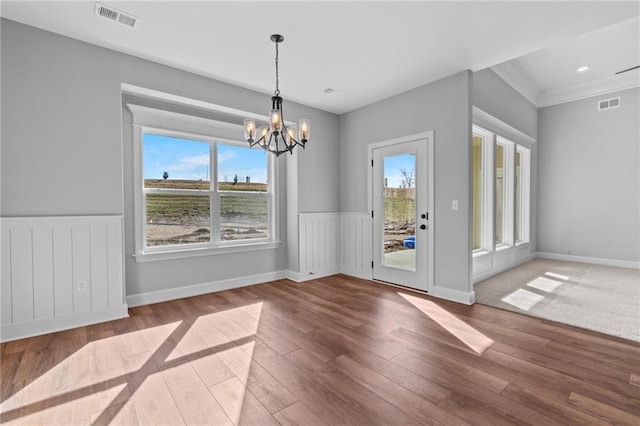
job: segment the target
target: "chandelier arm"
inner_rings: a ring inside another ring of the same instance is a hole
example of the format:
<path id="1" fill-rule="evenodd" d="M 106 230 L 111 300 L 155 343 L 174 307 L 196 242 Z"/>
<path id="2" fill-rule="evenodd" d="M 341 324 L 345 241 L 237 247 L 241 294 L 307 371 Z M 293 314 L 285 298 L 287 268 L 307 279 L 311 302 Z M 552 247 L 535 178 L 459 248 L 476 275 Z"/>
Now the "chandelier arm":
<path id="1" fill-rule="evenodd" d="M 283 100 L 280 105 L 280 112 L 282 120 L 282 125 L 284 130 L 284 134 L 285 134 L 289 137 L 288 130 L 287 130 L 284 118 L 284 100 Z M 304 147 L 295 137 L 290 137 L 290 139 L 295 143 L 289 144 L 286 145 L 291 148 L 288 150 L 292 153 L 293 148 L 297 145 Z M 283 139 L 284 141 L 284 136 Z"/>

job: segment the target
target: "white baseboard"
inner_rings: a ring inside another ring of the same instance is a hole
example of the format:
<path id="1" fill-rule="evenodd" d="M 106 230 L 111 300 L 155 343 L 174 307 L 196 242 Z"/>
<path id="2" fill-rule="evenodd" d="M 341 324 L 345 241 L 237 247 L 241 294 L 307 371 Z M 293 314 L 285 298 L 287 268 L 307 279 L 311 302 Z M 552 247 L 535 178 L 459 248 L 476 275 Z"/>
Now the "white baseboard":
<path id="1" fill-rule="evenodd" d="M 298 283 L 302 282 L 320 278 L 329 276 L 334 275 L 340 273 L 340 270 L 336 267 L 330 267 L 310 272 L 301 272 L 287 271 L 286 279 L 287 278 Z"/>
<path id="2" fill-rule="evenodd" d="M 566 261 L 582 263 L 586 263 L 625 268 L 636 269 L 640 269 L 640 262 L 611 259 L 589 257 L 541 252 L 537 252 L 535 257 L 545 259 Z"/>
<path id="3" fill-rule="evenodd" d="M 346 266 L 342 266 L 339 273 L 350 276 L 362 279 L 368 280 L 372 280 L 372 276 L 371 269 L 367 270 L 356 268 L 351 268 Z"/>
<path id="4" fill-rule="evenodd" d="M 123 318 L 128 317 L 128 307 L 125 303 L 118 306 L 66 315 L 23 322 L 5 325 L 0 328 L 0 342 L 4 342 L 71 329 L 94 324 Z"/>
<path id="5" fill-rule="evenodd" d="M 433 290 L 428 294 L 435 297 L 452 301 L 468 305 L 471 305 L 475 303 L 475 291 L 468 292 L 460 291 L 447 288 L 435 285 Z"/>
<path id="6" fill-rule="evenodd" d="M 263 283 L 286 278 L 289 278 L 287 271 L 276 271 L 272 272 L 241 277 L 180 287 L 163 290 L 132 295 L 127 296 L 127 304 L 131 307 L 140 306 L 204 294 Z"/>

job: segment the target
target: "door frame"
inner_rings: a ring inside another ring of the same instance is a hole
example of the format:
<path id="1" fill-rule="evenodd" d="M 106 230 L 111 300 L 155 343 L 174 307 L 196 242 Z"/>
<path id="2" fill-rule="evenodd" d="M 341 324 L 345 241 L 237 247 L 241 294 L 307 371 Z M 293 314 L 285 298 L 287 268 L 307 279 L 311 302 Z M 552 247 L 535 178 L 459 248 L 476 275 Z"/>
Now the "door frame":
<path id="1" fill-rule="evenodd" d="M 434 280 L 435 274 L 434 267 L 435 251 L 434 253 L 435 241 L 436 220 L 435 207 L 435 146 L 434 131 L 431 130 L 418 133 L 387 140 L 371 143 L 367 146 L 368 154 L 367 193 L 368 207 L 371 223 L 369 236 L 371 241 L 370 254 L 372 261 L 372 266 L 369 279 L 373 280 L 374 242 L 374 222 L 371 216 L 373 211 L 373 151 L 378 148 L 386 147 L 413 141 L 427 139 L 427 176 L 428 181 L 427 185 L 429 212 L 429 226 L 427 236 L 427 247 L 428 253 L 427 262 L 427 292 L 432 294 L 434 286 Z"/>

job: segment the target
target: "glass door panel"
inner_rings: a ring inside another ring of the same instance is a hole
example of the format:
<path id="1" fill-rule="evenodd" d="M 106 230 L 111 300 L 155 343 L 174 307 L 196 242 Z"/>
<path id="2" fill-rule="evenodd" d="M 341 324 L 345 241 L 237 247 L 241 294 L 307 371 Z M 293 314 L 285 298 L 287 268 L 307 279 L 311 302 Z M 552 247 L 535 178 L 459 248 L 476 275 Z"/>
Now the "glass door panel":
<path id="1" fill-rule="evenodd" d="M 383 230 L 384 252 L 382 261 L 385 266 L 412 271 L 416 270 L 415 246 L 416 206 L 415 171 L 416 170 L 415 153 L 406 153 L 399 155 L 387 156 L 383 158 L 384 180 L 383 196 L 384 224 Z"/>

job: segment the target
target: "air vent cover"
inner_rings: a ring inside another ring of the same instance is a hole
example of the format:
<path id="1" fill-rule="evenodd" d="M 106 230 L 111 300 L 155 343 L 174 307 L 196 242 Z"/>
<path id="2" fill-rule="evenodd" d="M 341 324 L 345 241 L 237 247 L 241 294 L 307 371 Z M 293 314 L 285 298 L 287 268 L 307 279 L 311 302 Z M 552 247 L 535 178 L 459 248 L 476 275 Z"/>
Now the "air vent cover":
<path id="1" fill-rule="evenodd" d="M 614 108 L 618 108 L 620 105 L 620 97 L 615 97 L 617 98 L 612 98 L 604 100 L 599 100 L 598 103 L 598 110 L 600 111 Z"/>
<path id="2" fill-rule="evenodd" d="M 139 23 L 139 19 L 132 15 L 128 14 L 106 5 L 100 3 L 96 3 L 95 8 L 95 14 L 115 22 L 134 28 Z"/>

